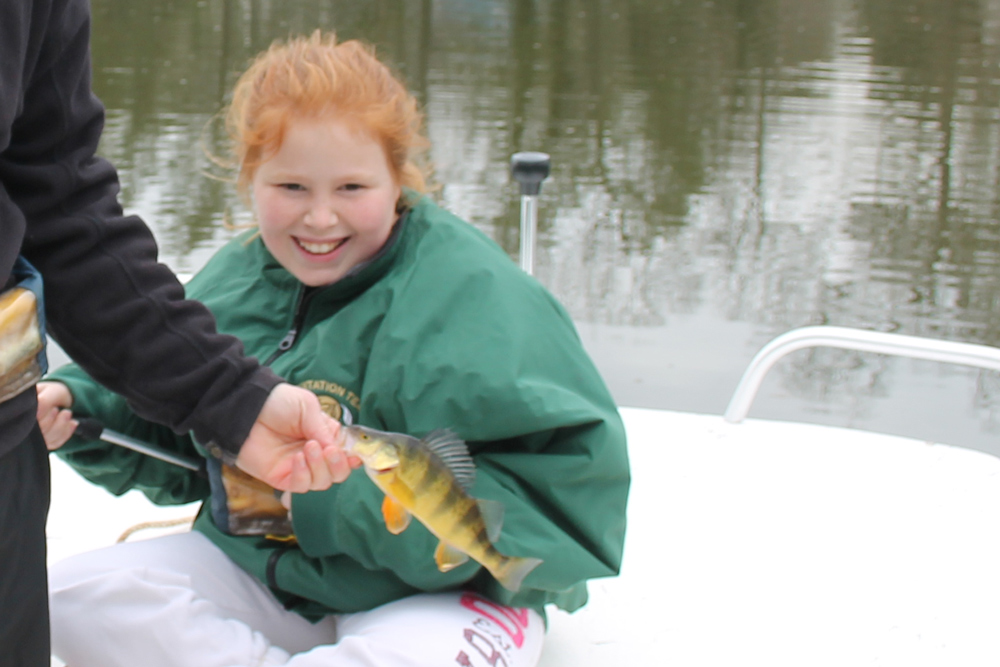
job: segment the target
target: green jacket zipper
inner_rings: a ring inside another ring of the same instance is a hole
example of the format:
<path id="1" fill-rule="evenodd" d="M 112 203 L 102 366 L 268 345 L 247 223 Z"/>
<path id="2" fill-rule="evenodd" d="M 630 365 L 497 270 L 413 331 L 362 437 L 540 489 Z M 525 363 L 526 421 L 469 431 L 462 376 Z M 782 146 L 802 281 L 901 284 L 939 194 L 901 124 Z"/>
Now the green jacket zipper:
<path id="1" fill-rule="evenodd" d="M 291 328 L 279 343 L 277 348 L 267 360 L 263 366 L 269 366 L 279 357 L 290 349 L 296 341 L 305 317 L 308 302 L 315 290 L 305 286 L 304 285 L 299 294 Z"/>

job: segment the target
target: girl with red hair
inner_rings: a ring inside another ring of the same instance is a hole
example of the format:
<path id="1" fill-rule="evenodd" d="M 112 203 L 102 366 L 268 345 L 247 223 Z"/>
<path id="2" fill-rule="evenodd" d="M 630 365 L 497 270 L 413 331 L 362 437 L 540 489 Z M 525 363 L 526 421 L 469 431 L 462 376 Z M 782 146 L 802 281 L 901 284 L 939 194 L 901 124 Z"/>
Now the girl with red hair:
<path id="1" fill-rule="evenodd" d="M 470 495 L 502 505 L 505 517 L 491 538 L 501 553 L 542 561 L 518 582 L 500 582 L 474 559 L 444 571 L 434 562 L 439 540 L 418 521 L 395 535 L 386 530 L 382 492 L 362 473 L 326 490 L 284 496 L 290 535 L 233 528 L 225 485 L 111 445 L 48 431 L 49 444 L 85 477 L 119 494 L 135 487 L 157 503 L 205 502 L 192 532 L 123 544 L 69 558 L 50 570 L 54 652 L 73 667 L 128 665 L 330 665 L 345 666 L 536 665 L 541 653 L 546 605 L 573 611 L 587 602 L 586 580 L 616 574 L 621 561 L 628 477 L 624 431 L 614 403 L 559 303 L 486 236 L 427 197 L 419 159 L 426 147 L 417 102 L 368 46 L 318 33 L 274 46 L 257 58 L 236 85 L 227 120 L 238 170 L 237 185 L 252 206 L 258 226 L 223 247 L 188 285 L 188 294 L 210 306 L 222 330 L 240 337 L 248 351 L 289 381 L 316 393 L 329 414 L 342 422 L 419 436 L 447 427 L 466 442 L 476 473 Z M 60 369 L 43 389 L 48 401 L 185 456 L 212 456 L 190 439 L 136 418 L 122 399 L 103 389 L 76 367 Z"/>

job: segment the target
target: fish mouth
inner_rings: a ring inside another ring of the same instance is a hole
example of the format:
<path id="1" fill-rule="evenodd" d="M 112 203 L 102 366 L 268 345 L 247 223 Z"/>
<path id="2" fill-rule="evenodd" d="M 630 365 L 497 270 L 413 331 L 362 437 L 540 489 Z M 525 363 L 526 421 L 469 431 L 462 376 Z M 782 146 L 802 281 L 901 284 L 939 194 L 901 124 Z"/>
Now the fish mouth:
<path id="1" fill-rule="evenodd" d="M 306 253 L 310 255 L 314 255 L 318 256 L 332 253 L 341 247 L 348 241 L 350 237 L 345 237 L 341 239 L 328 241 L 310 241 L 297 237 L 292 237 L 298 247 Z"/>

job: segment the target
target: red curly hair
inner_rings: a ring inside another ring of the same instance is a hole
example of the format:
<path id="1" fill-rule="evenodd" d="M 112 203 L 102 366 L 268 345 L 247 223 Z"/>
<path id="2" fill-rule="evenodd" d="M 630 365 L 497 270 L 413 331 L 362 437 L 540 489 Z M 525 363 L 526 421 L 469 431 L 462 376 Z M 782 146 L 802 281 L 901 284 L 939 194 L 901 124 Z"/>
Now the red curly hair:
<path id="1" fill-rule="evenodd" d="M 226 117 L 226 126 L 239 170 L 237 189 L 245 196 L 258 166 L 280 149 L 288 123 L 295 119 L 317 119 L 329 114 L 356 124 L 382 144 L 391 171 L 398 184 L 419 192 L 426 191 L 425 175 L 415 162 L 429 146 L 422 132 L 423 119 L 416 100 L 406 88 L 374 54 L 374 48 L 355 40 L 338 43 L 334 34 L 317 30 L 311 36 L 292 38 L 286 43 L 275 42 L 268 50 L 260 54 L 237 81 Z"/>

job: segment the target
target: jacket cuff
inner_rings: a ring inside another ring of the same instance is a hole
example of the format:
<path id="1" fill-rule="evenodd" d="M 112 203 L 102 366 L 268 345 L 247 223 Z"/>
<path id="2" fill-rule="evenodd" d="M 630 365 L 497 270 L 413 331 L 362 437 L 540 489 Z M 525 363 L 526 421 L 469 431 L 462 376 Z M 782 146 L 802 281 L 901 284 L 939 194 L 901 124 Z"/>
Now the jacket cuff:
<path id="1" fill-rule="evenodd" d="M 207 452 L 228 464 L 234 464 L 242 447 L 257 419 L 263 406 L 273 389 L 284 380 L 265 367 L 261 367 L 242 385 L 208 414 L 202 416 L 192 429 L 195 440 L 203 446 Z M 220 430 L 223 425 L 228 428 Z"/>

